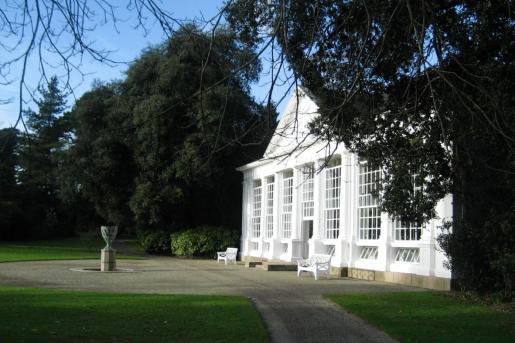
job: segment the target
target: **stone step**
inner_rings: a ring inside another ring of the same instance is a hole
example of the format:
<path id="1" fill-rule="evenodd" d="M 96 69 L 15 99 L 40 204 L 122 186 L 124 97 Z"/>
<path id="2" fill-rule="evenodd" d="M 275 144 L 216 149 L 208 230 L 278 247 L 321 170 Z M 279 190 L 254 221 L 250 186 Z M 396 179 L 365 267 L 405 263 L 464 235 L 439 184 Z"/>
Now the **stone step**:
<path id="1" fill-rule="evenodd" d="M 297 271 L 297 263 L 288 262 L 280 261 L 264 261 L 260 267 L 260 269 L 262 269 L 268 271 Z"/>
<path id="2" fill-rule="evenodd" d="M 246 261 L 245 263 L 245 267 L 250 268 L 255 268 L 262 265 L 263 261 Z"/>

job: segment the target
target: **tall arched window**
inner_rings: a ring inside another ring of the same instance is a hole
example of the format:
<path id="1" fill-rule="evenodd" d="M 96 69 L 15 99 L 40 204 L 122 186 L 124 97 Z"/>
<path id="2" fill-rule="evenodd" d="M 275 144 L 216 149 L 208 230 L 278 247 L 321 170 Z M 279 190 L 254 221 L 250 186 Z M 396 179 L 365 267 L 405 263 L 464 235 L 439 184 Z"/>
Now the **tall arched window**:
<path id="1" fill-rule="evenodd" d="M 282 238 L 290 238 L 292 229 L 292 220 L 293 198 L 293 171 L 290 170 L 283 172 L 282 179 L 281 219 L 281 224 Z"/>
<path id="2" fill-rule="evenodd" d="M 303 218 L 312 218 L 314 215 L 314 164 L 308 164 L 302 168 L 301 182 L 302 184 L 302 202 L 301 200 L 302 208 L 302 214 Z"/>
<path id="3" fill-rule="evenodd" d="M 359 188 L 358 197 L 359 239 L 364 240 L 372 240 L 379 239 L 381 232 L 381 212 L 379 207 L 377 198 L 374 194 L 377 190 L 377 185 L 380 179 L 380 169 L 372 169 L 368 164 L 364 163 L 359 165 Z"/>
<path id="4" fill-rule="evenodd" d="M 253 184 L 252 219 L 251 218 L 252 229 L 251 234 L 254 239 L 260 237 L 261 223 L 261 201 L 262 193 L 261 184 L 261 180 L 254 180 Z"/>
<path id="5" fill-rule="evenodd" d="M 325 184 L 324 219 L 325 235 L 327 239 L 336 239 L 339 237 L 340 225 L 340 206 L 341 184 L 341 159 L 338 157 L 334 157 L 329 163 L 324 173 L 325 175 Z"/>
<path id="6" fill-rule="evenodd" d="M 275 182 L 274 176 L 266 177 L 266 207 L 265 218 L 266 232 L 265 236 L 270 239 L 273 235 L 274 225 L 274 219 L 273 215 L 274 209 L 274 180 Z"/>

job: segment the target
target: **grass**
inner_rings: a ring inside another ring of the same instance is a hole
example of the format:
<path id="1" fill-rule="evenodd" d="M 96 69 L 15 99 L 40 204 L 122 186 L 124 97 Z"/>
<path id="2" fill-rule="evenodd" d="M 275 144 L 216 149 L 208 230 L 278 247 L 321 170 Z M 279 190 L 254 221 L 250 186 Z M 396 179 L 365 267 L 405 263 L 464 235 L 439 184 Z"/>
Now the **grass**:
<path id="1" fill-rule="evenodd" d="M 121 294 L 24 288 L 0 287 L 0 336 L 2 341 L 9 342 L 179 342 L 269 342 L 268 335 L 256 310 L 248 298 L 233 296 L 166 295 Z"/>
<path id="2" fill-rule="evenodd" d="M 79 238 L 44 241 L 10 242 L 0 242 L 0 262 L 28 261 L 43 260 L 91 259 L 100 259 L 100 250 L 105 246 L 105 242 L 100 237 L 86 237 L 84 238 Z M 136 256 L 140 251 L 135 250 L 137 246 L 131 242 L 130 247 L 131 251 L 137 252 L 135 254 L 129 254 L 118 251 L 116 255 L 120 258 L 125 258 L 136 259 L 141 257 Z"/>
<path id="3" fill-rule="evenodd" d="M 497 342 L 515 342 L 515 317 L 513 313 L 503 312 L 490 306 L 458 298 L 447 293 L 429 292 L 405 292 L 403 293 L 389 293 L 330 295 L 326 296 L 338 304 L 403 342 Z"/>

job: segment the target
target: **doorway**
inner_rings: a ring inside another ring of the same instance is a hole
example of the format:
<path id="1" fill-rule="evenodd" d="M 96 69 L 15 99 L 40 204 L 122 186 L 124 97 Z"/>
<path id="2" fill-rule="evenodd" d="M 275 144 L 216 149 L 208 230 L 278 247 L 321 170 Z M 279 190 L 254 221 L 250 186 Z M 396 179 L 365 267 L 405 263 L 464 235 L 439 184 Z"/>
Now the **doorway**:
<path id="1" fill-rule="evenodd" d="M 308 258 L 309 256 L 309 247 L 308 240 L 312 238 L 313 234 L 313 220 L 303 220 L 302 222 L 301 239 L 303 242 L 303 250 L 302 257 L 304 258 Z"/>

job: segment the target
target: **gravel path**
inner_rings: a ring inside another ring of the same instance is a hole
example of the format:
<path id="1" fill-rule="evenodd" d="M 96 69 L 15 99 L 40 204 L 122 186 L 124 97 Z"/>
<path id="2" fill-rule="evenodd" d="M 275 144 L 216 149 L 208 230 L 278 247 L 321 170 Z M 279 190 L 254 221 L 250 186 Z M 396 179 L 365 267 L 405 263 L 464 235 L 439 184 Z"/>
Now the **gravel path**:
<path id="1" fill-rule="evenodd" d="M 384 283 L 346 279 L 323 279 L 316 281 L 307 274 L 298 279 L 295 272 L 269 272 L 245 268 L 241 265 L 225 265 L 205 260 L 188 260 L 163 257 L 142 260 L 118 260 L 118 267 L 134 269 L 133 273 L 103 273 L 70 271 L 74 268 L 98 268 L 99 261 L 77 260 L 0 263 L 0 284 L 7 285 L 133 293 L 198 294 L 216 294 L 241 295 L 250 297 L 261 314 L 274 342 L 395 342 L 392 338 L 327 300 L 321 295 L 335 293 L 376 292 L 415 290 L 409 287 Z"/>

